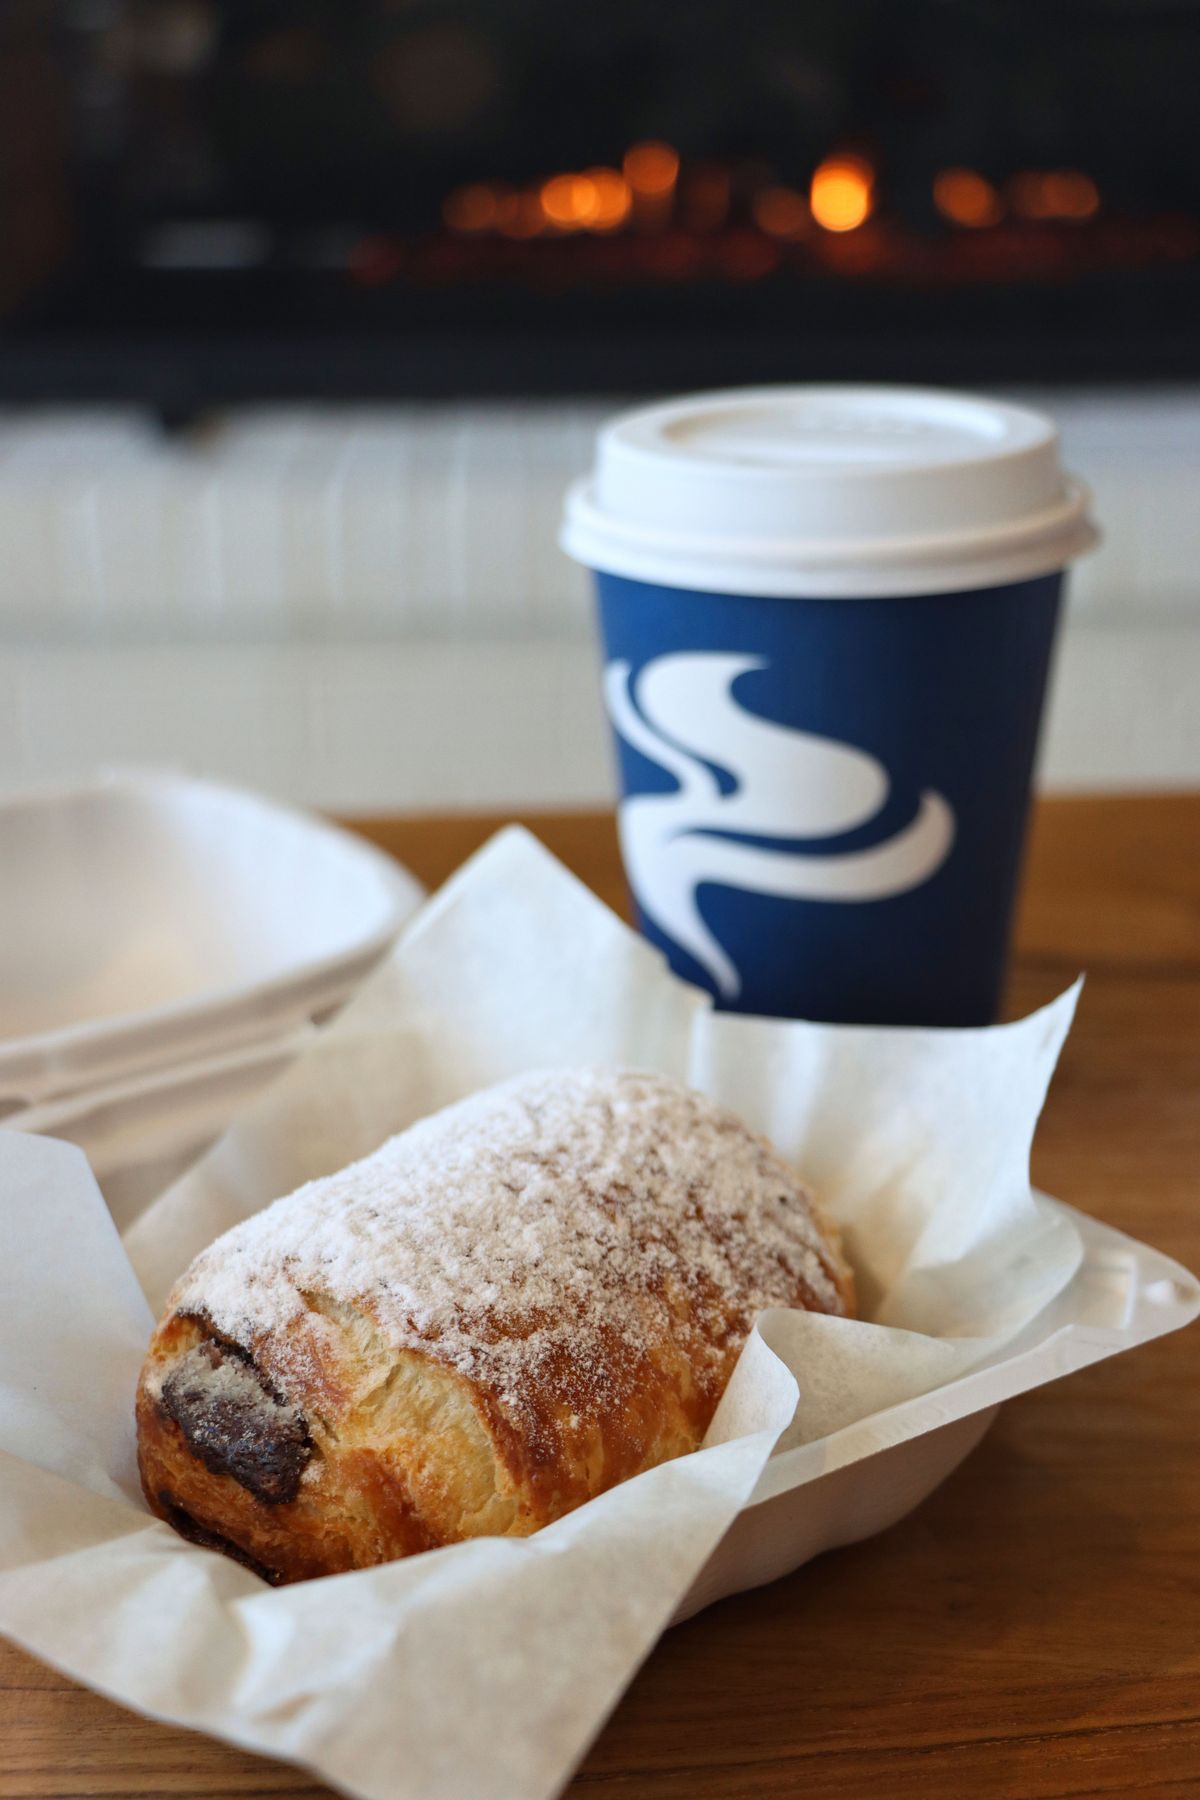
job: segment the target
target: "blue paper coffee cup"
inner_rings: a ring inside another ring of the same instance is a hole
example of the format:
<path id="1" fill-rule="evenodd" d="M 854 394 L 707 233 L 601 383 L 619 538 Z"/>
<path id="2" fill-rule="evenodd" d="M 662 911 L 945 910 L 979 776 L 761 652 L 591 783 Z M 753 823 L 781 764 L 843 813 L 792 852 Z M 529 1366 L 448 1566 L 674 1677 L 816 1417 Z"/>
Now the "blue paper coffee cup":
<path id="1" fill-rule="evenodd" d="M 601 432 L 593 475 L 569 494 L 563 545 L 595 571 L 604 655 L 604 693 L 619 760 L 621 849 L 641 928 L 682 976 L 710 989 L 719 1005 L 755 1013 L 848 1022 L 971 1025 L 994 1019 L 1000 995 L 1038 735 L 1066 565 L 1095 541 L 1085 490 L 1062 474 L 1054 425 L 1036 412 L 983 399 L 915 389 L 809 387 L 754 390 L 698 397 L 623 415 Z"/>

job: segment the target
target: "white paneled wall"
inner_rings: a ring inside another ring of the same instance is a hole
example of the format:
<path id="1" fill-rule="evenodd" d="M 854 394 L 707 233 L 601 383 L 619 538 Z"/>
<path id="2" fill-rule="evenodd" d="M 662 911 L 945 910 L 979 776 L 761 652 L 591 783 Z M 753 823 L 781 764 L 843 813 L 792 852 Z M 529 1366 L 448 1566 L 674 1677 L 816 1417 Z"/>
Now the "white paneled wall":
<path id="1" fill-rule="evenodd" d="M 0 416 L 0 784 L 73 774 L 101 760 L 151 760 L 203 769 L 316 803 L 344 807 L 557 804 L 604 798 L 611 778 L 596 685 L 586 581 L 556 550 L 561 489 L 587 462 L 595 425 L 612 407 L 593 404 L 253 410 L 170 440 L 139 414 L 46 412 Z M 1052 703 L 1043 772 L 1052 786 L 1164 785 L 1200 781 L 1200 396 L 1145 390 L 1126 395 L 1060 393 L 1039 398 L 1061 419 L 1069 464 L 1093 484 L 1106 545 L 1077 572 Z"/>
<path id="2" fill-rule="evenodd" d="M 0 420 L 0 614 L 7 632 L 281 641 L 367 632 L 388 637 L 540 637 L 585 629 L 585 582 L 558 553 L 555 536 L 562 487 L 586 462 L 601 407 L 425 407 L 378 410 L 264 409 L 234 416 L 181 439 L 165 438 L 139 413 L 13 415 Z"/>

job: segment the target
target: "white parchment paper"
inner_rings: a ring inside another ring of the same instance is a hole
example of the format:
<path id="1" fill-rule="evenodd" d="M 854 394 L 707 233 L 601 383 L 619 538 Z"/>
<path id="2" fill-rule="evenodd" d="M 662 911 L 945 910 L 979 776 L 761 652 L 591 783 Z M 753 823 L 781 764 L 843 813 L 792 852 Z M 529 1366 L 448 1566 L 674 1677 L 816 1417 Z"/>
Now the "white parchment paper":
<path id="1" fill-rule="evenodd" d="M 1072 1277 L 1081 1254 L 1075 1227 L 1029 1191 L 1031 1137 L 1075 1004 L 1075 991 L 1013 1026 L 954 1032 L 828 1027 L 718 1015 L 522 830 L 495 838 L 422 912 L 357 1000 L 210 1154 L 119 1240 L 80 1153 L 41 1139 L 0 1133 L 0 1629 L 78 1678 L 133 1707 L 308 1766 L 345 1792 L 378 1800 L 540 1800 L 557 1792 L 756 1484 L 769 1455 L 951 1381 L 1020 1332 Z M 274 1591 L 232 1562 L 186 1544 L 144 1509 L 133 1463 L 132 1392 L 151 1323 L 177 1273 L 220 1231 L 305 1180 L 343 1165 L 435 1108 L 528 1067 L 628 1063 L 674 1075 L 726 1102 L 797 1161 L 844 1227 L 865 1317 L 855 1322 L 772 1311 L 749 1341 L 704 1449 L 620 1486 L 529 1540 L 478 1540 L 388 1566 Z"/>

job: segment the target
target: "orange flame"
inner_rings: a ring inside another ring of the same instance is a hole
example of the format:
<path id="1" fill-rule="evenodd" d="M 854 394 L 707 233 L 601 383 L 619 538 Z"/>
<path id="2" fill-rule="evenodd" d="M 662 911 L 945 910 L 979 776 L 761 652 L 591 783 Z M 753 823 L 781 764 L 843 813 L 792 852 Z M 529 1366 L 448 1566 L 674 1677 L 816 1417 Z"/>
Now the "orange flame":
<path id="1" fill-rule="evenodd" d="M 594 231 L 610 231 L 618 229 L 628 217 L 633 202 L 629 184 L 625 177 L 616 170 L 605 167 L 595 167 L 587 170 L 587 178 L 592 182 L 594 193 L 594 205 L 591 218 L 587 222 L 588 228 Z"/>
<path id="2" fill-rule="evenodd" d="M 933 199 L 940 213 L 953 224 L 969 228 L 982 228 L 997 224 L 1003 215 L 1004 209 L 1000 196 L 990 182 L 977 172 L 968 168 L 956 167 L 940 171 L 933 181 Z"/>
<path id="3" fill-rule="evenodd" d="M 578 228 L 590 218 L 596 204 L 595 186 L 587 176 L 562 172 L 543 183 L 540 192 L 541 209 L 550 223 L 564 229 Z"/>
<path id="4" fill-rule="evenodd" d="M 810 191 L 811 215 L 823 229 L 833 232 L 848 232 L 863 224 L 870 214 L 873 204 L 874 170 L 864 158 L 848 155 L 839 155 L 827 159 L 814 171 Z"/>
<path id="5" fill-rule="evenodd" d="M 540 203 L 547 220 L 559 230 L 610 231 L 620 227 L 630 212 L 632 198 L 628 183 L 617 171 L 604 167 L 595 167 L 581 174 L 564 173 L 554 176 L 544 183 L 540 191 Z"/>
<path id="6" fill-rule="evenodd" d="M 672 146 L 657 140 L 650 140 L 631 147 L 623 158 L 623 174 L 635 196 L 648 198 L 661 198 L 671 193 L 678 177 L 680 158 Z"/>

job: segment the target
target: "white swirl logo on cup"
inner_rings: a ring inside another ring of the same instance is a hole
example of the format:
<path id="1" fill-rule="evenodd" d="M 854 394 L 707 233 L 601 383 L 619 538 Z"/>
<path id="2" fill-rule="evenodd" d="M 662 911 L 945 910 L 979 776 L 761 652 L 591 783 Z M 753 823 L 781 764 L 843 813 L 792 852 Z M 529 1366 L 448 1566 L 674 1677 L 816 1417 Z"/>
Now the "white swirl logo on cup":
<path id="1" fill-rule="evenodd" d="M 724 1000 L 736 999 L 742 988 L 741 974 L 700 913 L 697 894 L 708 883 L 793 900 L 858 903 L 894 897 L 928 881 L 948 858 L 955 836 L 954 811 L 934 789 L 921 792 L 916 816 L 903 830 L 868 848 L 837 852 L 799 851 L 784 846 L 792 840 L 837 837 L 866 825 L 883 810 L 892 785 L 881 762 L 853 746 L 763 719 L 743 707 L 732 691 L 737 677 L 769 666 L 762 656 L 686 651 L 654 658 L 633 680 L 629 661 L 613 660 L 604 671 L 605 700 L 614 728 L 630 747 L 676 780 L 674 792 L 629 795 L 618 808 L 622 850 L 630 885 L 645 916 L 704 969 Z M 734 785 L 725 792 L 713 769 L 722 769 Z"/>

